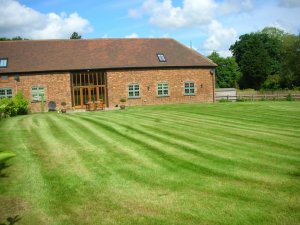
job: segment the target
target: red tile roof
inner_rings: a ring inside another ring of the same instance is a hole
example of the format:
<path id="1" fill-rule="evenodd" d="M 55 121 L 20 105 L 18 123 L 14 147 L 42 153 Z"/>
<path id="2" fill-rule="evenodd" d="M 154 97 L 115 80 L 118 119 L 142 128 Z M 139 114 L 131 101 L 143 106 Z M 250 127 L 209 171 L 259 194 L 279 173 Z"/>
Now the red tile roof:
<path id="1" fill-rule="evenodd" d="M 0 73 L 36 72 L 49 71 L 65 71 L 89 69 L 107 69 L 130 68 L 185 67 L 216 67 L 214 63 L 202 55 L 172 39 L 162 38 L 164 39 L 141 39 L 92 39 L 70 40 L 46 40 L 14 41 L 0 41 L 0 58 L 8 58 L 8 64 L 7 68 L 0 68 Z M 167 62 L 158 62 L 157 53 L 163 53 Z"/>

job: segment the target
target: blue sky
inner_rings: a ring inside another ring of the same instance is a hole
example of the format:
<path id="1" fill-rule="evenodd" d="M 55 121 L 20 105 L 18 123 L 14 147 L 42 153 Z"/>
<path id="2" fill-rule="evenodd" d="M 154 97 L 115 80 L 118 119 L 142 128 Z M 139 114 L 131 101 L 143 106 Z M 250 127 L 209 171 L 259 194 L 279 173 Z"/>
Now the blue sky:
<path id="1" fill-rule="evenodd" d="M 20 36 L 32 39 L 50 39 L 69 38 L 72 32 L 76 31 L 85 38 L 119 38 L 130 37 L 153 38 L 168 37 L 173 38 L 188 46 L 192 43 L 193 48 L 207 56 L 214 49 L 224 56 L 230 55 L 229 46 L 235 42 L 241 34 L 257 31 L 267 26 L 274 26 L 295 34 L 300 33 L 300 0 L 181 0 L 57 0 L 0 0 L 0 36 L 9 37 Z"/>

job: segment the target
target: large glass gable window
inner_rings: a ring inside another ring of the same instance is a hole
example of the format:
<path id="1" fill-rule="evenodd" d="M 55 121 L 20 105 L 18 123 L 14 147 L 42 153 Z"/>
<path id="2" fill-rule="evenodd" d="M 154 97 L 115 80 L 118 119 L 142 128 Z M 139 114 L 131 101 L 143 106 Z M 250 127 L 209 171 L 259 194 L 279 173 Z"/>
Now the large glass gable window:
<path id="1" fill-rule="evenodd" d="M 32 101 L 40 101 L 45 100 L 45 91 L 44 87 L 32 87 L 31 92 L 32 97 Z"/>
<path id="2" fill-rule="evenodd" d="M 140 97 L 140 89 L 139 84 L 130 84 L 128 87 L 128 97 L 131 98 L 136 98 Z"/>
<path id="3" fill-rule="evenodd" d="M 194 82 L 185 82 L 184 85 L 184 94 L 187 95 L 195 95 L 195 86 Z"/>
<path id="4" fill-rule="evenodd" d="M 6 68 L 8 63 L 8 59 L 6 58 L 0 58 L 0 68 Z"/>
<path id="5" fill-rule="evenodd" d="M 169 88 L 168 83 L 159 83 L 157 87 L 157 95 L 160 96 L 169 96 Z"/>
<path id="6" fill-rule="evenodd" d="M 0 88 L 0 99 L 3 98 L 12 98 L 13 93 L 12 88 Z"/>

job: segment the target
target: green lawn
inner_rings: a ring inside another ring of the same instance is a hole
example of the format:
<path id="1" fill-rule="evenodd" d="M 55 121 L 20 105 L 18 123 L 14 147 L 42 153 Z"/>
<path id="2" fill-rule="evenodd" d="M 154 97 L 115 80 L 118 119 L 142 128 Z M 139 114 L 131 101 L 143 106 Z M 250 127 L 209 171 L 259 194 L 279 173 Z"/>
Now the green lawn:
<path id="1" fill-rule="evenodd" d="M 217 224 L 240 225 L 254 224 L 285 225 L 300 225 L 300 102 L 244 102 L 240 103 L 228 103 L 134 107 L 121 111 L 93 112 L 68 114 L 46 113 L 5 119 L 0 122 L 0 150 L 12 150 L 17 156 L 9 161 L 11 166 L 2 171 L 7 177 L 0 177 L 0 225 L 9 217 L 19 216 L 20 220 L 16 224 L 36 225 L 45 224 L 63 225 L 86 224 L 154 224 L 213 225 Z"/>

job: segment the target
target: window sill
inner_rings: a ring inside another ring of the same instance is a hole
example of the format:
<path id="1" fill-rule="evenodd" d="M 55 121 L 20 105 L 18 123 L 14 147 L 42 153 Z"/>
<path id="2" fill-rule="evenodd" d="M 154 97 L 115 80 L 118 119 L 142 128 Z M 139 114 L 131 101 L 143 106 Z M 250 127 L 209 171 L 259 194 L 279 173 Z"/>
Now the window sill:
<path id="1" fill-rule="evenodd" d="M 40 100 L 32 100 L 31 103 L 40 103 L 43 101 Z M 45 103 L 46 101 L 45 99 L 43 102 Z"/>
<path id="2" fill-rule="evenodd" d="M 141 97 L 139 96 L 137 97 L 128 97 L 128 99 L 141 99 Z"/>
<path id="3" fill-rule="evenodd" d="M 160 98 L 165 97 L 170 97 L 170 95 L 157 95 L 156 97 Z"/>
<path id="4" fill-rule="evenodd" d="M 184 96 L 196 96 L 196 94 L 184 94 Z"/>

